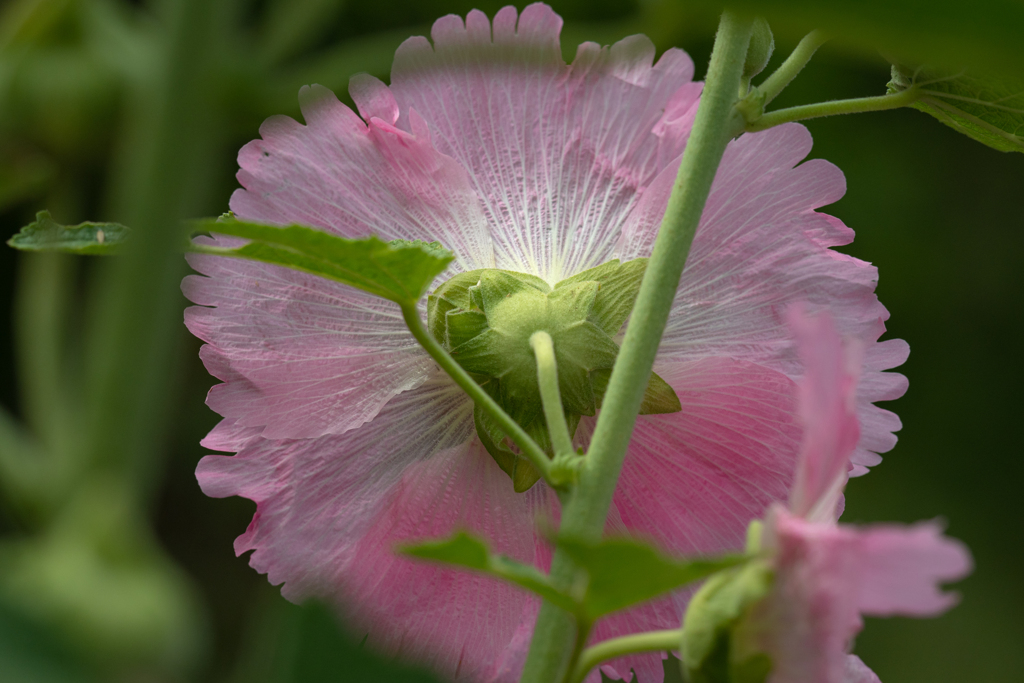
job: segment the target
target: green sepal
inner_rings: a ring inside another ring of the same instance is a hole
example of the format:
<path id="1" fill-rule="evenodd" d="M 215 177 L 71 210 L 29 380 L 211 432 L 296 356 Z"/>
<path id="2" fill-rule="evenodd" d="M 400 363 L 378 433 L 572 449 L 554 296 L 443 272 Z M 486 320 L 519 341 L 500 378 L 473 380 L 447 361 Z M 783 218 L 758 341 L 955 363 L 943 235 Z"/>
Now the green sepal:
<path id="1" fill-rule="evenodd" d="M 656 373 L 652 372 L 643 397 L 639 414 L 667 414 L 681 411 L 682 407 L 677 395 L 671 386 Z M 590 374 L 594 392 L 597 398 L 597 404 L 600 408 L 611 374 L 611 369 L 595 370 Z"/>
<path id="2" fill-rule="evenodd" d="M 773 34 L 767 21 L 762 17 L 755 17 L 753 24 L 753 29 L 744 64 L 742 76 L 747 81 L 762 72 L 772 56 L 775 47 Z"/>
<path id="3" fill-rule="evenodd" d="M 533 566 L 524 564 L 502 555 L 492 553 L 485 542 L 465 532 L 458 532 L 448 539 L 428 542 L 398 548 L 399 553 L 425 560 L 463 567 L 499 578 L 519 586 L 568 611 L 573 612 L 577 611 L 577 606 L 571 598 L 553 585 L 549 576 Z"/>
<path id="4" fill-rule="evenodd" d="M 128 238 L 130 231 L 126 226 L 115 223 L 84 222 L 73 226 L 65 226 L 54 221 L 49 212 L 44 210 L 37 213 L 35 221 L 22 228 L 20 232 L 9 239 L 6 244 L 16 249 L 27 251 L 52 251 L 88 255 L 109 255 L 117 252 Z"/>
<path id="5" fill-rule="evenodd" d="M 193 230 L 233 236 L 251 240 L 246 244 L 235 249 L 196 244 L 190 248 L 195 252 L 252 259 L 299 270 L 338 281 L 403 305 L 415 304 L 423 295 L 432 282 L 455 257 L 437 243 L 402 240 L 385 242 L 374 236 L 360 239 L 342 238 L 320 230 L 298 225 L 278 227 L 240 221 L 229 214 L 216 220 L 209 219 L 193 222 Z"/>
<path id="6" fill-rule="evenodd" d="M 760 558 L 754 558 L 739 566 L 710 578 L 691 599 L 684 617 L 680 652 L 686 679 L 692 683 L 763 683 L 771 669 L 770 659 L 763 653 L 749 650 L 734 640 L 735 629 L 745 614 L 771 591 L 774 577 L 772 569 L 766 561 Z"/>
<path id="7" fill-rule="evenodd" d="M 476 405 L 474 411 L 474 423 L 479 438 L 487 451 L 503 471 L 511 478 L 515 492 L 520 493 L 529 490 L 542 476 L 527 458 L 514 452 L 506 443 L 507 434 L 497 423 L 491 415 Z"/>
<path id="8" fill-rule="evenodd" d="M 735 555 L 689 560 L 670 558 L 652 546 L 640 540 L 631 538 L 612 538 L 593 543 L 560 537 L 557 544 L 587 575 L 586 589 L 580 598 L 586 618 L 593 620 L 605 615 L 654 598 L 737 565 L 745 560 L 744 556 Z"/>
<path id="9" fill-rule="evenodd" d="M 612 336 L 618 333 L 632 311 L 647 264 L 648 258 L 639 258 L 624 263 L 614 260 L 582 272 L 555 285 L 555 290 L 581 282 L 591 281 L 599 283 L 599 290 L 591 311 L 589 319 L 596 324 L 607 334 Z"/>
<path id="10" fill-rule="evenodd" d="M 916 86 L 923 94 L 911 106 L 934 117 L 956 130 L 992 148 L 1006 152 L 1024 152 L 1024 81 L 943 72 L 935 69 L 917 68 L 894 64 L 891 73 L 892 77 L 887 87 L 890 93 L 897 93 Z"/>

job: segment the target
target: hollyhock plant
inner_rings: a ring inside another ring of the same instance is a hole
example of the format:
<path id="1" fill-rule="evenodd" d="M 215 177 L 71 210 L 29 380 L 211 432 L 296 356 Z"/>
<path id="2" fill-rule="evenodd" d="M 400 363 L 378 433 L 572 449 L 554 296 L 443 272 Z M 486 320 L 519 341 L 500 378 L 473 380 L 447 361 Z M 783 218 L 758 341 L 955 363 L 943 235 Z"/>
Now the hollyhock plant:
<path id="1" fill-rule="evenodd" d="M 799 410 L 805 431 L 795 482 L 788 506 L 772 505 L 763 529 L 761 557 L 745 574 L 737 573 L 730 588 L 727 580 L 710 583 L 693 603 L 684 631 L 684 657 L 701 625 L 700 605 L 718 601 L 732 589 L 750 591 L 770 571 L 766 593 L 749 606 L 733 628 L 729 654 L 732 670 L 740 670 L 764 654 L 770 661 L 769 683 L 873 683 L 879 679 L 857 656 L 849 653 L 854 635 L 862 628 L 861 615 L 882 616 L 898 615 L 924 617 L 942 613 L 956 603 L 956 595 L 939 591 L 939 583 L 962 579 L 971 569 L 970 555 L 962 544 L 943 535 L 939 524 L 929 521 L 910 526 L 880 525 L 861 527 L 837 524 L 843 491 L 860 428 L 855 408 L 857 379 L 861 366 L 861 345 L 855 342 L 844 345 L 827 313 L 812 318 L 796 307 L 789 315 L 807 371 L 801 383 Z M 702 663 L 692 656 L 686 664 L 699 672 Z"/>
<path id="2" fill-rule="evenodd" d="M 536 330 L 549 331 L 556 345 L 562 400 L 576 446 L 587 446 L 607 378 L 688 139 L 702 90 L 687 54 L 672 48 L 654 63 L 654 45 L 641 35 L 607 47 L 585 42 L 567 66 L 559 44 L 561 20 L 548 6 L 535 3 L 520 13 L 506 6 L 490 22 L 481 11 L 437 20 L 429 41 L 411 37 L 397 50 L 389 86 L 366 75 L 349 83 L 358 116 L 322 86 L 303 87 L 299 96 L 305 123 L 273 116 L 239 155 L 239 188 L 229 203 L 236 217 L 270 225 L 305 224 L 342 237 L 438 241 L 456 255 L 423 311 L 434 336 L 532 436 L 545 440 L 528 340 Z M 536 529 L 538 520 L 559 517 L 559 498 L 411 336 L 396 305 L 332 281 L 266 263 L 192 253 L 183 291 L 198 306 L 187 309 L 186 324 L 205 343 L 201 355 L 210 373 L 224 382 L 211 390 L 207 403 L 224 418 L 202 443 L 235 456 L 207 455 L 196 470 L 201 487 L 211 497 L 242 496 L 257 502 L 257 514 L 234 548 L 294 601 L 315 597 L 332 601 L 378 650 L 421 660 L 453 680 L 516 679 L 540 601 L 490 578 L 413 562 L 392 552 L 396 544 L 444 536 L 463 527 L 485 537 L 496 551 L 546 570 L 551 554 Z M 816 209 L 839 199 L 846 188 L 841 172 L 824 160 L 805 161 L 812 140 L 801 124 L 788 124 L 738 138 L 725 151 L 690 252 L 608 518 L 607 530 L 644 535 L 675 554 L 706 554 L 742 547 L 746 524 L 789 493 L 800 439 L 793 385 L 805 372 L 780 313 L 795 301 L 834 312 L 839 331 L 864 346 L 854 410 L 862 430 L 852 443 L 852 474 L 861 474 L 894 444 L 898 418 L 872 403 L 899 397 L 907 386 L 902 376 L 884 372 L 906 360 L 903 341 L 879 341 L 887 314 L 873 293 L 878 274 L 873 266 L 830 249 L 852 241 L 852 230 Z M 679 593 L 604 619 L 593 630 L 594 642 L 639 630 L 677 627 L 687 599 Z M 662 678 L 659 655 L 641 655 L 611 662 L 604 671 L 620 677 L 635 669 L 644 683 Z M 240 240 L 214 234 L 202 244 L 234 247 Z"/>

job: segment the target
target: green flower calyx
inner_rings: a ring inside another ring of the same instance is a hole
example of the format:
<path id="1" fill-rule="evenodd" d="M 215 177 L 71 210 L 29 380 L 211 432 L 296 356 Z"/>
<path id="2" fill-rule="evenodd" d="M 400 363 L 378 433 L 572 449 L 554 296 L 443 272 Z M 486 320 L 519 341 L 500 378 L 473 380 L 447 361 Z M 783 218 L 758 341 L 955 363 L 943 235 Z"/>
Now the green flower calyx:
<path id="1" fill-rule="evenodd" d="M 599 408 L 619 349 L 612 337 L 620 331 L 633 307 L 648 259 L 638 259 L 621 264 L 617 259 L 580 273 L 551 287 L 537 276 L 496 269 L 475 270 L 460 274 L 441 285 L 428 299 L 428 326 L 431 333 L 463 368 L 553 457 L 538 384 L 537 367 L 529 337 L 543 330 L 552 337 L 561 399 L 570 434 L 575 434 L 581 415 L 593 416 Z M 527 491 L 541 477 L 534 466 L 515 449 L 502 428 L 479 406 L 473 411 L 477 432 L 489 453 L 512 479 L 515 491 Z M 669 413 L 681 410 L 677 396 L 665 381 L 652 372 L 641 408 L 641 414 Z"/>

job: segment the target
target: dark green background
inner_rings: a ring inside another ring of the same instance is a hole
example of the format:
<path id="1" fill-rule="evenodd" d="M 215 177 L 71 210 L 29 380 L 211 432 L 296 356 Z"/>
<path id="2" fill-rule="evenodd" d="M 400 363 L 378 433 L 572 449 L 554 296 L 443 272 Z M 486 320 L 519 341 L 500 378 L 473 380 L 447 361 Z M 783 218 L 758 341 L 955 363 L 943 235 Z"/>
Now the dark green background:
<path id="1" fill-rule="evenodd" d="M 911 380 L 908 394 L 889 406 L 904 420 L 899 444 L 870 475 L 850 483 L 846 522 L 948 520 L 948 533 L 968 543 L 978 566 L 959 587 L 964 602 L 939 620 L 869 619 L 856 650 L 886 683 L 934 683 L 938 681 L 1018 682 L 1024 670 L 1024 586 L 1022 580 L 1024 517 L 1020 503 L 1024 369 L 1020 345 L 1024 330 L 1024 156 L 998 153 L 959 135 L 918 111 L 901 110 L 810 122 L 816 145 L 811 156 L 832 160 L 847 174 L 848 194 L 828 210 L 857 231 L 857 242 L 843 250 L 879 266 L 879 296 L 892 313 L 889 336 L 907 339 L 913 352 L 902 370 Z M 192 473 L 203 452 L 197 442 L 217 420 L 202 402 L 212 381 L 197 358 L 198 341 L 188 336 L 158 493 L 152 503 L 153 521 L 165 546 L 199 586 L 211 625 L 205 658 L 182 676 L 189 681 L 386 681 L 385 673 L 372 674 L 358 645 L 337 643 L 330 620 L 322 612 L 291 607 L 231 550 L 232 539 L 244 530 L 255 507 L 248 500 L 210 500 L 200 493 Z M 231 101 L 208 172 L 211 179 L 197 215 L 223 212 L 232 188 L 236 148 L 256 135 L 260 120 L 274 113 L 298 114 L 294 93 L 306 82 L 321 82 L 341 92 L 351 72 L 367 69 L 385 77 L 393 48 L 408 34 L 424 32 L 435 17 L 477 6 L 491 14 L 501 3 L 380 0 L 350 4 L 324 22 L 326 30 L 303 40 L 263 89 L 253 85 L 253 72 L 242 73 L 223 97 Z M 5 239 L 48 205 L 60 221 L 103 219 L 112 169 L 108 141 L 118 136 L 118 90 L 100 80 L 89 96 L 52 115 L 67 124 L 59 135 L 43 125 L 29 95 L 7 92 L 0 137 L 5 146 L 47 160 L 52 178 L 0 212 L 0 238 Z M 677 44 L 690 52 L 702 78 L 714 29 L 714 14 L 667 2 L 642 15 L 638 3 L 606 1 L 553 3 L 566 17 L 566 42 L 592 37 L 605 43 L 640 29 L 653 35 L 660 49 Z M 65 681 L 107 678 L 109 671 L 84 662 L 76 643 L 62 641 L 50 627 L 4 608 L 0 613 L 0 677 L 14 681 Z M 888 64 L 871 51 L 827 45 L 774 106 L 884 93 Z M 18 414 L 17 363 L 12 351 L 11 302 L 19 255 L 0 248 L 0 402 Z M 238 43 L 258 40 L 262 3 L 245 3 Z M 3 515 L 0 523 L 9 535 L 28 533 L 14 515 Z M 786 33 L 769 69 L 778 64 L 796 42 Z"/>

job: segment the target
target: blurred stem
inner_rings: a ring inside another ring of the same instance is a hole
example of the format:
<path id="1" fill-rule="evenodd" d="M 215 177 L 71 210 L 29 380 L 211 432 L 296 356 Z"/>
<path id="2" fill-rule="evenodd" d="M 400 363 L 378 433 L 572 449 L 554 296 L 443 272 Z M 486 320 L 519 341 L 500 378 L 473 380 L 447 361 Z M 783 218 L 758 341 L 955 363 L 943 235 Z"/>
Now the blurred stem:
<path id="1" fill-rule="evenodd" d="M 605 661 L 636 653 L 675 650 L 679 648 L 682 636 L 682 629 L 673 629 L 633 634 L 604 641 L 583 651 L 571 675 L 565 683 L 581 683 L 590 671 Z"/>
<path id="2" fill-rule="evenodd" d="M 829 40 L 820 30 L 814 30 L 803 38 L 787 58 L 757 89 L 764 97 L 763 105 L 766 106 L 773 100 L 789 85 L 809 62 L 819 47 Z"/>
<path id="3" fill-rule="evenodd" d="M 179 0 L 159 5 L 167 11 L 165 25 L 169 28 L 150 90 L 138 93 L 134 138 L 125 145 L 131 160 L 114 195 L 125 199 L 116 218 L 135 229 L 122 257 L 108 261 L 95 286 L 95 310 L 87 348 L 84 457 L 93 465 L 127 474 L 140 487 L 152 482 L 169 414 L 168 406 L 182 337 L 180 281 L 187 269 L 180 253 L 180 223 L 193 178 L 203 172 L 202 141 L 209 126 L 201 117 L 210 112 L 211 103 L 204 90 L 215 69 L 208 58 L 215 43 L 210 18 L 215 3 L 205 0 Z"/>
<path id="4" fill-rule="evenodd" d="M 746 125 L 747 132 L 761 131 L 784 123 L 834 115 L 881 111 L 909 106 L 921 98 L 921 91 L 916 87 L 912 87 L 898 93 L 879 96 L 840 100 L 791 107 L 770 112 L 755 118 Z"/>
<path id="5" fill-rule="evenodd" d="M 518 423 L 509 416 L 501 407 L 447 352 L 423 325 L 416 304 L 401 305 L 404 320 L 414 337 L 428 353 L 455 382 L 461 388 L 500 425 L 550 485 L 555 486 L 551 481 L 551 462 L 543 450 Z"/>
<path id="6" fill-rule="evenodd" d="M 546 331 L 538 331 L 531 336 L 529 341 L 536 358 L 539 386 L 545 418 L 555 455 L 570 454 L 574 451 L 561 400 L 558 380 L 557 365 L 552 338 Z"/>
<path id="7" fill-rule="evenodd" d="M 711 58 L 706 84 L 673 189 L 609 384 L 578 484 L 563 508 L 561 533 L 588 541 L 600 538 L 630 438 L 692 240 L 698 226 L 713 181 L 728 142 L 742 131 L 744 122 L 735 107 L 753 20 L 739 17 L 727 10 L 722 16 Z M 571 615 L 546 602 L 541 607 L 521 681 L 532 683 L 547 683 L 563 679 L 573 648 L 573 627 Z M 557 584 L 568 585 L 577 570 L 566 554 L 556 551 L 552 564 L 552 577 Z"/>
<path id="8" fill-rule="evenodd" d="M 62 372 L 64 357 L 63 350 L 74 266 L 72 256 L 56 253 L 26 253 L 19 254 L 19 278 L 15 303 L 15 326 L 20 390 L 25 421 L 36 437 L 50 453 L 61 453 L 61 436 L 65 433 L 68 402 L 67 389 Z"/>

